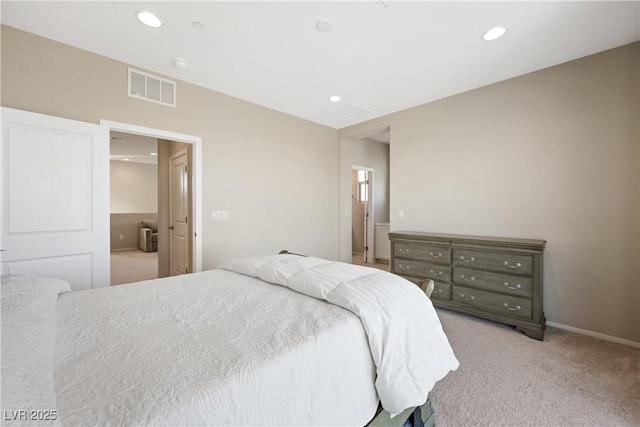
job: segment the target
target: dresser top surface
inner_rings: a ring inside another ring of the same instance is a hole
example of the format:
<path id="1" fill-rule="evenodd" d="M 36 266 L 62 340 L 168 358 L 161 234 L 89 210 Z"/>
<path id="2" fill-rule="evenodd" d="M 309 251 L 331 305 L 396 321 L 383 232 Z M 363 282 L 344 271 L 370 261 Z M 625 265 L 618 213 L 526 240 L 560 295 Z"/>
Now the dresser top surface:
<path id="1" fill-rule="evenodd" d="M 500 245 L 511 247 L 524 248 L 538 250 L 543 250 L 546 244 L 546 240 L 534 239 L 511 238 L 501 237 L 479 236 L 450 234 L 408 231 L 395 231 L 388 234 L 391 239 L 406 239 L 448 244 L 477 244 Z"/>

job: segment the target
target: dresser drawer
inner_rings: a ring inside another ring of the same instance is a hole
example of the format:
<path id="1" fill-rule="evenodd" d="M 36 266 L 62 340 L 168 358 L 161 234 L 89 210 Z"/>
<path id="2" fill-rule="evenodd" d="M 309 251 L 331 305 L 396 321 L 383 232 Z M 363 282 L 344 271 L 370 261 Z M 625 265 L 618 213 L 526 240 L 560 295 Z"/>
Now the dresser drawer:
<path id="1" fill-rule="evenodd" d="M 416 277 L 426 277 L 432 279 L 446 282 L 450 282 L 450 267 L 444 265 L 432 264 L 418 260 L 394 258 L 393 267 L 393 272 L 397 274 L 406 275 Z"/>
<path id="2" fill-rule="evenodd" d="M 512 325 L 532 338 L 542 340 L 544 335 L 545 322 L 542 293 L 543 287 L 543 253 L 546 244 L 544 240 L 400 231 L 389 233 L 391 248 L 390 271 L 422 284 L 430 279 L 434 281 L 434 288 L 431 294 L 432 304 Z"/>
<path id="3" fill-rule="evenodd" d="M 434 281 L 434 289 L 431 296 L 431 299 L 450 300 L 451 298 L 451 286 L 450 284 Z"/>
<path id="4" fill-rule="evenodd" d="M 456 284 L 472 286 L 480 289 L 530 298 L 532 297 L 532 278 L 528 277 L 508 275 L 458 267 L 453 267 L 452 282 Z"/>
<path id="5" fill-rule="evenodd" d="M 511 317 L 529 320 L 532 320 L 532 305 L 531 301 L 527 299 L 493 293 L 469 288 L 461 286 L 453 285 L 452 300 L 464 304 Z"/>
<path id="6" fill-rule="evenodd" d="M 533 275 L 533 257 L 528 255 L 521 255 L 509 253 L 494 252 L 468 249 L 453 248 L 453 265 L 463 267 L 480 268 L 509 273 L 525 275 Z"/>
<path id="7" fill-rule="evenodd" d="M 406 242 L 394 242 L 394 256 L 397 257 L 417 259 L 438 263 L 449 264 L 450 262 L 450 258 L 451 248 L 443 246 Z"/>

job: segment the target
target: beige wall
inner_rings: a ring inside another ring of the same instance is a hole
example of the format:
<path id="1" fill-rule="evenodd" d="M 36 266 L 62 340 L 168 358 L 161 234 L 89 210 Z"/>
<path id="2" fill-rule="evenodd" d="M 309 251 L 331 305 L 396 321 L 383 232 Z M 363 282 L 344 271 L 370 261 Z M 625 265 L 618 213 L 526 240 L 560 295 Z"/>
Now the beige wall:
<path id="1" fill-rule="evenodd" d="M 636 342 L 640 342 L 640 168 L 639 43 L 635 43 L 421 106 L 341 130 L 341 140 L 370 129 L 391 125 L 391 229 L 546 239 L 548 243 L 544 259 L 544 308 L 548 321 Z M 404 219 L 398 216 L 398 209 L 404 209 Z"/>
<path id="2" fill-rule="evenodd" d="M 110 161 L 110 201 L 111 213 L 132 213 L 157 212 L 158 207 L 157 170 L 157 166 L 152 164 L 147 164 L 119 161 Z"/>
<path id="3" fill-rule="evenodd" d="M 150 220 L 157 219 L 157 213 L 138 213 L 126 214 L 112 213 L 110 216 L 110 247 L 111 251 L 128 249 L 139 248 L 139 232 L 140 222 L 144 220 Z"/>
<path id="4" fill-rule="evenodd" d="M 248 255 L 276 253 L 282 248 L 332 259 L 337 257 L 337 227 L 338 146 L 337 131 L 215 92 L 182 82 L 177 82 L 177 107 L 173 108 L 127 97 L 127 64 L 122 63 L 8 27 L 2 26 L 1 74 L 2 86 L 1 102 L 3 106 L 94 123 L 104 119 L 202 137 L 203 269 L 215 268 L 224 260 Z M 211 215 L 212 210 L 229 210 L 230 220 L 212 222 Z"/>

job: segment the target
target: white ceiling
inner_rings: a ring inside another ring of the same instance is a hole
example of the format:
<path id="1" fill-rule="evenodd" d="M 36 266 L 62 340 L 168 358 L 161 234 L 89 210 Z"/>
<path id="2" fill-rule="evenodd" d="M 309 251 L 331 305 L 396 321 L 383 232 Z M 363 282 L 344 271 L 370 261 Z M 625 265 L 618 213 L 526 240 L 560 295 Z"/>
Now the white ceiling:
<path id="1" fill-rule="evenodd" d="M 385 0 L 344 2 L 313 1 L 269 2 L 171 2 L 167 1 L 127 2 L 70 1 L 22 2 L 1 1 L 1 21 L 5 24 L 177 79 L 182 80 L 337 129 L 353 124 L 605 50 L 640 40 L 639 1 L 485 2 L 405 2 Z M 163 21 L 161 28 L 146 27 L 136 19 L 135 13 L 142 10 L 152 11 Z M 480 39 L 483 32 L 497 25 L 507 27 L 507 34 L 496 42 L 486 42 Z M 330 32 L 318 32 L 315 24 L 322 19 L 330 19 L 334 26 Z M 176 69 L 171 65 L 175 56 L 188 60 L 187 69 Z M 343 100 L 335 104 L 327 100 L 333 94 L 339 94 Z M 204 23 L 202 31 L 191 28 L 194 21 Z"/>
<path id="2" fill-rule="evenodd" d="M 129 134 L 115 131 L 111 131 L 110 152 L 110 160 L 115 161 L 125 161 L 134 163 L 157 164 L 157 140 L 158 139 L 145 136 L 133 134 Z M 156 153 L 156 155 L 152 155 L 151 153 Z"/>

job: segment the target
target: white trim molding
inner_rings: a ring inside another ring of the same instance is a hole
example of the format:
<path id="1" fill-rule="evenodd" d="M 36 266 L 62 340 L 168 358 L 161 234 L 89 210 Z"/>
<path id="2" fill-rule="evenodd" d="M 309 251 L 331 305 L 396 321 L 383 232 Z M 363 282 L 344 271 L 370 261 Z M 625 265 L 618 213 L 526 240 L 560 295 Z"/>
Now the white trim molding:
<path id="1" fill-rule="evenodd" d="M 582 329 L 554 322 L 547 321 L 545 325 L 566 330 L 584 335 L 585 335 L 628 346 L 636 348 L 640 348 L 640 342 L 632 341 L 617 337 L 595 332 Z"/>

